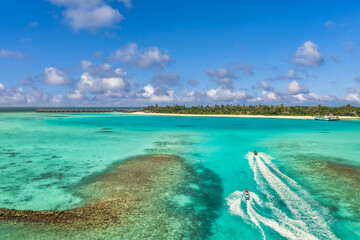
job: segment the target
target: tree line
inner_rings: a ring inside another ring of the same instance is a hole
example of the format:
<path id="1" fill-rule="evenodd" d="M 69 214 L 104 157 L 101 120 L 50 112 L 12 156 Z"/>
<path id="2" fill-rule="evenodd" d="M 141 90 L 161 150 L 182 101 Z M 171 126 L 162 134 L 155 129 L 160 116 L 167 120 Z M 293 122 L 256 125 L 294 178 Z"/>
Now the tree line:
<path id="1" fill-rule="evenodd" d="M 164 106 L 160 106 L 157 104 L 154 106 L 148 106 L 142 108 L 144 112 L 157 113 L 187 114 L 213 114 L 236 115 L 278 115 L 301 116 L 331 115 L 338 116 L 358 116 L 360 113 L 360 107 L 356 107 L 349 105 L 338 107 L 329 107 L 320 105 L 316 106 L 284 106 L 284 104 L 278 105 L 264 105 L 260 104 L 256 105 L 225 105 L 203 106 L 203 105 L 187 107 L 184 105 Z"/>

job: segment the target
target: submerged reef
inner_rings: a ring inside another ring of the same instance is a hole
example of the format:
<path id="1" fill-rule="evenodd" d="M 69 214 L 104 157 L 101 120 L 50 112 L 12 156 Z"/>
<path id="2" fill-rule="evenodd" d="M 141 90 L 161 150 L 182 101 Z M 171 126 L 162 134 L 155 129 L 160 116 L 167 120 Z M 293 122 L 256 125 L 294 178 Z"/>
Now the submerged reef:
<path id="1" fill-rule="evenodd" d="M 211 236 L 212 224 L 218 216 L 218 212 L 222 205 L 222 186 L 220 178 L 210 170 L 199 166 L 190 166 L 181 158 L 171 155 L 146 155 L 129 159 L 113 165 L 105 172 L 88 177 L 72 189 L 73 194 L 80 196 L 84 199 L 81 207 L 62 211 L 40 211 L 5 209 L 0 209 L 0 234 L 7 239 L 100 239 L 104 238 L 129 239 L 137 238 L 142 239 L 205 239 Z"/>
<path id="2" fill-rule="evenodd" d="M 348 165 L 346 161 L 342 159 L 315 155 L 297 155 L 299 156 L 294 156 L 295 162 L 293 171 L 296 171 L 299 175 L 303 176 L 304 182 L 314 195 L 322 196 L 318 200 L 327 204 L 334 214 L 351 221 L 357 222 L 360 217 L 360 201 L 357 200 L 360 198 L 360 168 L 355 166 Z"/>

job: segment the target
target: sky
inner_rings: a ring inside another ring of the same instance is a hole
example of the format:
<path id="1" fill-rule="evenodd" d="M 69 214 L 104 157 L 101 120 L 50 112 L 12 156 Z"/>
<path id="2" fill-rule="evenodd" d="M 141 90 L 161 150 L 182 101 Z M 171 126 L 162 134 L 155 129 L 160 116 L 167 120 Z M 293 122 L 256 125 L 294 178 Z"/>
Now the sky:
<path id="1" fill-rule="evenodd" d="M 317 105 L 338 106 L 348 104 L 360 107 L 360 1 L 304 0 L 300 1 L 260 0 L 247 1 L 177 0 L 15 0 L 1 2 L 0 9 L 0 106 L 127 106 L 170 105 L 178 104 L 185 105 L 241 104 L 250 105 L 258 104 Z"/>

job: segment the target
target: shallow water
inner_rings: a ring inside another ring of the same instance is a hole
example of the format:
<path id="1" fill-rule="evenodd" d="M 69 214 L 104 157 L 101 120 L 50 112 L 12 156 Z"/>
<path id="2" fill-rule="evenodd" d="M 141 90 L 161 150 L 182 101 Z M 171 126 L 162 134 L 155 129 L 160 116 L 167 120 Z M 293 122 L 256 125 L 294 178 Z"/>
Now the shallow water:
<path id="1" fill-rule="evenodd" d="M 313 238 L 328 239 L 354 239 L 360 236 L 359 212 L 360 182 L 359 176 L 360 162 L 360 121 L 321 122 L 306 120 L 195 117 L 139 116 L 115 113 L 99 114 L 81 114 L 27 113 L 0 113 L 0 208 L 7 208 L 41 210 L 58 210 L 74 208 L 81 205 L 82 199 L 73 192 L 74 187 L 83 179 L 95 173 L 101 172 L 114 163 L 133 156 L 148 154 L 174 154 L 180 156 L 188 163 L 212 171 L 222 184 L 223 194 L 220 212 L 216 213 L 217 219 L 212 225 L 212 239 L 309 239 Z M 181 207 L 192 203 L 192 196 L 182 193 L 175 197 L 173 202 Z M 252 199 L 248 202 L 241 201 L 241 193 L 246 187 L 251 191 Z M 262 153 L 257 157 L 253 156 L 248 152 L 255 150 Z M 196 191 L 203 187 L 195 184 L 189 187 Z M 5 225 L 0 226 L 0 234 Z"/>

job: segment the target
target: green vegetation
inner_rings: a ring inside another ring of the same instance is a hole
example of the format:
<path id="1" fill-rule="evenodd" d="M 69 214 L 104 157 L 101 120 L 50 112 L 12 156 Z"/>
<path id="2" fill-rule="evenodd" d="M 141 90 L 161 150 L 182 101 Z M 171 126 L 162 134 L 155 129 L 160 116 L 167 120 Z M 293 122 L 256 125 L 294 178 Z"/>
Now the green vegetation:
<path id="1" fill-rule="evenodd" d="M 260 104 L 258 105 L 233 105 L 197 106 L 188 107 L 181 105 L 167 106 L 161 107 L 157 105 L 153 106 L 143 107 L 143 111 L 147 112 L 156 113 L 188 114 L 213 114 L 236 115 L 277 115 L 300 116 L 306 116 L 327 115 L 331 114 L 335 116 L 357 116 L 357 114 L 360 114 L 360 107 L 356 107 L 349 105 L 338 107 L 328 107 L 319 105 L 317 106 L 285 106 L 282 104 L 278 106 L 268 105 L 264 105 Z"/>

